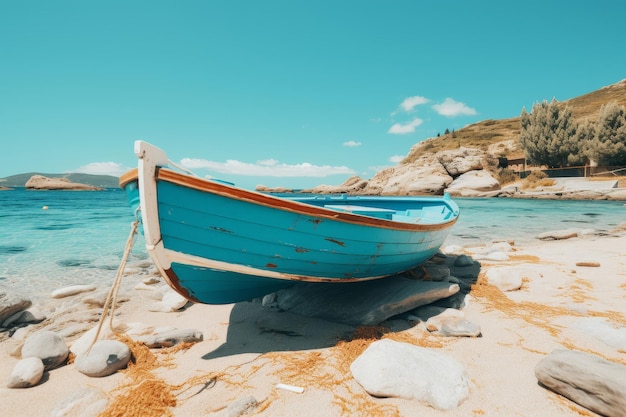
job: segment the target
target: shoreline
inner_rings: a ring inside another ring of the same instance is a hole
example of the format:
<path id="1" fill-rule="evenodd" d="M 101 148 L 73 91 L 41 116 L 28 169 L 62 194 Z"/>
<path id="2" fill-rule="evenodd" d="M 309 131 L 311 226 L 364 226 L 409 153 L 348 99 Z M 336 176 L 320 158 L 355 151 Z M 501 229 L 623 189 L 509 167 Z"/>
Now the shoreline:
<path id="1" fill-rule="evenodd" d="M 164 390 L 172 395 L 176 405 L 164 407 L 166 415 L 183 416 L 220 414 L 235 402 L 253 398 L 257 403 L 253 415 L 416 415 L 427 416 L 510 415 L 592 416 L 596 415 L 539 385 L 533 371 L 539 361 L 554 349 L 565 348 L 588 352 L 626 365 L 626 347 L 609 346 L 598 334 L 605 324 L 624 330 L 626 326 L 623 304 L 626 296 L 626 231 L 622 229 L 608 236 L 591 235 L 508 247 L 491 243 L 476 246 L 444 248 L 448 256 L 467 255 L 480 263 L 480 279 L 471 292 L 469 304 L 461 310 L 465 319 L 480 325 L 482 337 L 445 337 L 428 332 L 424 324 L 393 320 L 382 324 L 390 329 L 383 337 L 419 345 L 452 357 L 464 365 L 471 380 L 469 397 L 454 409 L 442 412 L 420 402 L 405 399 L 372 397 L 353 379 L 347 365 L 376 338 L 355 336 L 356 329 L 342 324 L 307 318 L 265 307 L 259 301 L 220 306 L 192 304 L 173 312 L 150 311 L 156 301 L 151 290 L 142 288 L 143 280 L 156 277 L 149 268 L 133 268 L 123 280 L 122 298 L 126 300 L 117 308 L 116 321 L 127 323 L 139 322 L 158 328 L 197 329 L 203 333 L 203 341 L 179 347 L 134 351 L 138 363 L 143 363 L 139 352 L 154 357 L 155 367 L 144 371 Z M 97 391 L 112 399 L 121 394 L 139 395 L 132 367 L 104 378 L 91 378 L 81 374 L 71 363 L 49 371 L 38 385 L 23 389 L 7 389 L 6 382 L 18 359 L 8 353 L 17 345 L 11 339 L 0 342 L 0 399 L 9 415 L 48 415 L 67 398 L 86 389 Z M 68 344 L 80 336 L 82 328 L 92 328 L 101 309 L 85 307 L 84 294 L 50 302 L 55 310 L 48 323 L 44 322 L 32 328 L 51 327 L 70 334 L 73 325 L 77 333 L 66 337 Z M 489 270 L 523 268 L 523 284 L 520 290 L 501 292 L 483 281 Z M 276 387 L 280 383 L 305 389 L 301 394 Z M 488 257 L 495 252 L 504 253 L 503 261 Z M 65 309 L 72 309 L 73 313 L 61 314 Z"/>

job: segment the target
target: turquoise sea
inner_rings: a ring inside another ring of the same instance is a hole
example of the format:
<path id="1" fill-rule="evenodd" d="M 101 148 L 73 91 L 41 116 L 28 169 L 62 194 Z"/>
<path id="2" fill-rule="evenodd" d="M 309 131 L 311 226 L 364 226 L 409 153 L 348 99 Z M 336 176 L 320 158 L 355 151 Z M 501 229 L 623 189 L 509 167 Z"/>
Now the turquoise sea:
<path id="1" fill-rule="evenodd" d="M 18 189 L 0 192 L 0 289 L 5 286 L 18 287 L 35 299 L 45 296 L 55 289 L 67 285 L 95 283 L 107 289 L 114 280 L 134 218 L 128 205 L 125 193 L 119 189 L 95 192 L 79 191 L 36 191 Z M 566 201 L 503 199 L 456 199 L 461 209 L 461 216 L 444 245 L 464 245 L 490 242 L 499 239 L 512 239 L 518 244 L 533 241 L 538 234 L 545 231 L 575 228 L 608 231 L 626 220 L 626 207 L 623 202 L 591 201 Z M 143 238 L 138 236 L 129 263 L 147 259 Z"/>

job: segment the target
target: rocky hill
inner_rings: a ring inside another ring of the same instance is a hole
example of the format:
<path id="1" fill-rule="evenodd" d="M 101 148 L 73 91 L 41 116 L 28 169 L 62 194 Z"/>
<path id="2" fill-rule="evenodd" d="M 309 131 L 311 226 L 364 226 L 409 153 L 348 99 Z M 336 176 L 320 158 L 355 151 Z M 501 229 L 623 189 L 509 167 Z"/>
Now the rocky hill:
<path id="1" fill-rule="evenodd" d="M 34 175 L 25 183 L 25 188 L 31 190 L 79 190 L 83 191 L 87 190 L 92 191 L 98 191 L 103 190 L 103 188 L 81 183 L 72 182 L 66 178 L 51 178 L 40 175 Z"/>
<path id="2" fill-rule="evenodd" d="M 523 157 L 523 152 L 519 144 L 520 128 L 520 116 L 515 118 L 496 120 L 487 120 L 475 123 L 453 132 L 437 137 L 428 139 L 415 145 L 400 164 L 415 162 L 423 154 L 464 147 L 469 148 L 477 148 L 487 152 L 492 156 L 514 158 Z M 569 106 L 575 119 L 580 120 L 597 118 L 602 105 L 614 101 L 621 105 L 626 106 L 626 79 L 619 82 L 581 96 L 559 102 L 562 107 Z M 531 112 L 531 108 L 526 111 Z"/>
<path id="3" fill-rule="evenodd" d="M 104 175 L 96 175 L 79 173 L 59 174 L 50 174 L 35 172 L 20 174 L 0 179 L 0 186 L 9 188 L 20 187 L 25 187 L 30 178 L 36 175 L 38 175 L 49 178 L 63 178 L 70 182 L 84 184 L 100 188 L 119 188 L 119 178 L 114 176 Z"/>
<path id="4" fill-rule="evenodd" d="M 544 191 L 553 196 L 557 195 L 564 198 L 582 198 L 626 200 L 626 191 L 619 190 L 620 178 L 606 183 L 607 189 L 597 192 L 598 187 L 587 183 L 587 189 L 577 190 L 586 192 L 592 189 L 597 191 L 581 196 L 579 192 L 571 192 L 562 188 L 555 188 L 554 184 L 544 183 L 547 189 L 530 192 L 522 191 L 523 186 L 512 184 L 504 189 L 497 176 L 498 158 L 505 157 L 511 159 L 523 157 L 523 152 L 519 144 L 520 129 L 520 117 L 510 119 L 482 121 L 439 137 L 428 139 L 413 146 L 406 157 L 397 165 L 378 172 L 374 177 L 368 180 L 352 177 L 339 186 L 322 185 L 302 192 L 317 193 L 345 193 L 371 195 L 439 195 L 446 193 L 455 196 L 480 197 L 487 196 L 510 196 L 536 198 Z M 600 89 L 591 93 L 558 103 L 562 106 L 570 106 L 574 117 L 579 120 L 596 118 L 603 105 L 613 101 L 626 107 L 626 79 L 617 83 Z"/>

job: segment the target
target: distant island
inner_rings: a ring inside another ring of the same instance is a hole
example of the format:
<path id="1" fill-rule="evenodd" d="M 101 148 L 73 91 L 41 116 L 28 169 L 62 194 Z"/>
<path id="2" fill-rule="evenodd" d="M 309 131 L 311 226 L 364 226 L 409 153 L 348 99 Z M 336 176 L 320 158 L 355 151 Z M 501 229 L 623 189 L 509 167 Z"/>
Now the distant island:
<path id="1" fill-rule="evenodd" d="M 60 180 L 66 183 L 70 183 L 75 184 L 92 187 L 96 189 L 100 189 L 119 188 L 119 177 L 108 175 L 98 175 L 79 173 L 57 174 L 53 174 L 34 172 L 10 176 L 0 179 L 0 190 L 4 189 L 21 188 L 27 188 L 27 184 L 30 179 L 37 176 L 53 179 Z M 63 189 L 68 189 L 68 187 L 60 187 Z M 91 188 L 83 188 L 86 189 L 93 189 Z"/>

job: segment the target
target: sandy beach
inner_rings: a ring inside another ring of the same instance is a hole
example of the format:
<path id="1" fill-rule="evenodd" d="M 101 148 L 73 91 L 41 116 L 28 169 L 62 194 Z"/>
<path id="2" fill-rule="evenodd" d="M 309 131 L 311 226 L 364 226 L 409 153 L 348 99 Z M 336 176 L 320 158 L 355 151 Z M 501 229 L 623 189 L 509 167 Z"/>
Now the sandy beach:
<path id="1" fill-rule="evenodd" d="M 55 409 L 58 415 L 91 415 L 86 410 L 59 412 L 59 404 L 86 389 L 104 394 L 109 400 L 103 415 L 168 416 L 233 415 L 232 404 L 258 403 L 249 415 L 270 416 L 337 416 L 341 415 L 384 416 L 591 416 L 595 414 L 540 386 L 534 373 L 535 365 L 553 350 L 563 348 L 588 352 L 617 363 L 626 364 L 626 351 L 607 342 L 602 333 L 608 328 L 623 329 L 626 325 L 626 231 L 620 230 L 607 236 L 589 235 L 564 240 L 538 241 L 521 247 L 512 243 L 505 260 L 480 259 L 480 276 L 471 291 L 468 305 L 462 310 L 466 319 L 480 326 L 481 337 L 446 337 L 430 333 L 422 323 L 394 320 L 375 328 L 359 328 L 301 316 L 262 306 L 259 301 L 217 306 L 194 304 L 174 313 L 153 312 L 148 309 L 154 301 L 146 291 L 132 289 L 146 276 L 131 275 L 124 278 L 127 300 L 116 309 L 116 320 L 123 323 L 139 322 L 156 327 L 170 326 L 180 329 L 196 329 L 202 332 L 202 342 L 152 350 L 129 341 L 134 355 L 133 363 L 126 369 L 108 377 L 92 378 L 79 373 L 71 363 L 49 371 L 37 386 L 24 389 L 8 389 L 5 384 L 19 358 L 10 355 L 16 344 L 11 339 L 0 342 L 0 402 L 4 416 L 50 416 Z M 464 366 L 471 381 L 469 397 L 455 409 L 443 411 L 414 400 L 371 397 L 352 377 L 349 366 L 367 346 L 380 337 L 427 347 L 456 359 Z M 521 290 L 503 292 L 487 282 L 486 275 L 490 269 L 520 267 L 526 270 Z M 486 245 L 457 248 L 447 256 L 466 254 L 478 260 L 485 250 Z M 277 383 L 302 388 L 302 393 L 280 388 Z M 66 338 L 69 344 L 80 335 Z"/>

